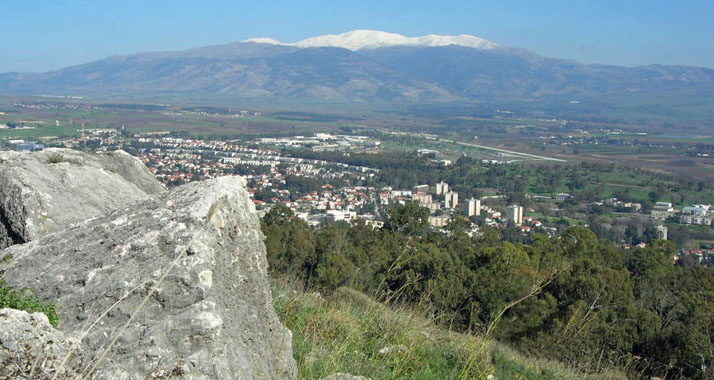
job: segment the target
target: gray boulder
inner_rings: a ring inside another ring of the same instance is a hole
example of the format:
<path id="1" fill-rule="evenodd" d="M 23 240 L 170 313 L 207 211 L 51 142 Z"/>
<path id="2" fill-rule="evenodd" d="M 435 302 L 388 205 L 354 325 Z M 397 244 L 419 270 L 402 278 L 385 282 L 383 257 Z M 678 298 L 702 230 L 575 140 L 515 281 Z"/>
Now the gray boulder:
<path id="1" fill-rule="evenodd" d="M 79 152 L 68 149 L 51 148 L 43 151 L 30 153 L 12 152 L 0 152 L 0 249 L 15 244 L 23 243 L 66 228 L 90 218 L 96 217 L 146 198 L 150 195 L 164 191 L 164 187 L 141 161 L 122 151 L 93 154 Z"/>
<path id="2" fill-rule="evenodd" d="M 81 361 L 82 353 L 76 340 L 68 339 L 60 332 L 52 328 L 46 316 L 41 313 L 30 314 L 24 311 L 9 309 L 0 309 L 0 379 L 52 379 L 56 374 L 58 379 L 68 379 L 77 378 L 81 372 Z"/>
<path id="3" fill-rule="evenodd" d="M 296 366 L 292 356 L 291 333 L 281 325 L 274 310 L 267 274 L 266 252 L 254 206 L 245 189 L 245 181 L 239 177 L 223 177 L 217 179 L 189 184 L 155 196 L 126 208 L 85 222 L 73 228 L 43 237 L 26 244 L 9 247 L 2 252 L 12 254 L 12 260 L 0 265 L 7 283 L 15 287 L 34 287 L 36 296 L 56 303 L 61 318 L 59 330 L 80 340 L 85 359 L 83 364 L 95 379 L 183 378 L 192 379 L 296 379 Z"/>

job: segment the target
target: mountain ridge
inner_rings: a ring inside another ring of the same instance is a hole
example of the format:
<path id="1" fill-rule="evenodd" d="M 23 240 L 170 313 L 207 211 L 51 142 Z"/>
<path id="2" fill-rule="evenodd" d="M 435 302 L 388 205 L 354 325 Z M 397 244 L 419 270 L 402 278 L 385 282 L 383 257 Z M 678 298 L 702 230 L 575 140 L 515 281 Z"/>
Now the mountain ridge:
<path id="1" fill-rule="evenodd" d="M 361 34 L 354 31 L 338 35 L 345 37 L 331 42 L 324 36 L 303 40 L 306 47 L 273 43 L 279 41 L 262 39 L 176 51 L 148 52 L 117 56 L 43 73 L 0 73 L 0 92 L 14 94 L 66 94 L 92 96 L 163 94 L 219 95 L 247 99 L 286 99 L 338 103 L 350 102 L 465 103 L 487 99 L 519 100 L 551 96 L 572 97 L 591 97 L 608 100 L 616 96 L 639 96 L 666 99 L 670 102 L 698 102 L 702 99 L 714 100 L 714 70 L 700 67 L 656 65 L 629 67 L 609 65 L 589 65 L 570 60 L 545 57 L 528 50 L 499 45 L 482 48 L 453 44 L 434 46 L 413 44 L 413 39 L 395 34 L 370 31 Z M 439 36 L 431 39 L 441 44 L 460 36 Z M 330 46 L 313 46 L 332 43 L 351 44 L 348 48 Z M 401 37 L 411 42 L 405 45 L 394 45 Z M 359 45 L 355 36 L 368 38 Z"/>

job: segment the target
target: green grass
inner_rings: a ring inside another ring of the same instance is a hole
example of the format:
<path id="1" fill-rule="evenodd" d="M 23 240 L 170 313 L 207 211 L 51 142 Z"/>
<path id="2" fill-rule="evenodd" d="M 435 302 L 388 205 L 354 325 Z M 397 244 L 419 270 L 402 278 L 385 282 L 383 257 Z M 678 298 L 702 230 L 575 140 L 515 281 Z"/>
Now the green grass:
<path id="1" fill-rule="evenodd" d="M 0 308 L 9 308 L 26 311 L 30 313 L 39 312 L 45 314 L 48 318 L 49 322 L 53 327 L 57 327 L 60 319 L 60 317 L 56 310 L 56 306 L 52 303 L 47 303 L 34 295 L 32 289 L 15 289 L 6 284 L 4 279 L 0 276 Z M 0 257 L 0 264 L 7 264 L 13 259 L 13 255 L 8 253 Z M 2 274 L 3 270 L 0 270 L 0 274 Z"/>
<path id="2" fill-rule="evenodd" d="M 318 379 L 337 372 L 344 372 L 376 379 L 485 379 L 491 374 L 498 380 L 603 379 L 622 379 L 625 377 L 607 372 L 591 377 L 574 371 L 559 363 L 525 357 L 510 348 L 486 338 L 481 338 L 446 330 L 406 308 L 388 307 L 363 294 L 349 288 L 341 288 L 329 297 L 297 291 L 296 287 L 282 281 L 275 281 L 273 287 L 274 305 L 282 323 L 293 332 L 293 353 L 298 365 L 300 379 Z M 384 354 L 378 351 L 386 347 L 400 347 L 393 352 Z"/>
<path id="3" fill-rule="evenodd" d="M 585 185 L 582 189 L 578 189 L 574 192 L 592 190 L 602 187 L 601 199 L 613 197 L 618 193 L 624 193 L 636 202 L 650 199 L 650 192 L 657 190 L 657 186 L 660 182 L 670 187 L 655 201 L 669 201 L 678 206 L 690 205 L 694 203 L 702 203 L 709 204 L 714 203 L 714 190 L 706 187 L 700 191 L 694 188 L 686 188 L 672 179 L 665 179 L 657 178 L 653 173 L 641 172 L 635 172 L 627 168 L 619 167 L 612 171 L 589 171 L 579 168 L 569 169 L 575 171 L 580 178 L 584 178 Z M 543 195 L 554 195 L 560 192 L 571 192 L 567 185 L 569 180 L 567 174 L 561 177 L 552 188 L 538 187 L 539 179 L 549 175 L 549 172 L 539 173 L 530 171 L 528 177 L 527 193 Z M 682 204 L 682 197 L 685 198 Z"/>

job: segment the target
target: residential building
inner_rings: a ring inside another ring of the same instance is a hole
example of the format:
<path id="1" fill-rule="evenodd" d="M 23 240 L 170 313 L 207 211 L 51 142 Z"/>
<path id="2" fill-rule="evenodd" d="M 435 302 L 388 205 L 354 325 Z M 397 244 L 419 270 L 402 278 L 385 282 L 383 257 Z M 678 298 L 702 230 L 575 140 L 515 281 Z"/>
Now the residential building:
<path id="1" fill-rule="evenodd" d="M 441 215 L 443 216 L 430 216 L 429 219 L 429 224 L 434 227 L 443 227 L 447 225 L 449 221 L 449 217 L 445 215 Z"/>
<path id="2" fill-rule="evenodd" d="M 445 208 L 455 208 L 458 204 L 458 193 L 454 192 L 447 192 L 449 193 L 445 193 L 444 197 L 445 201 L 444 199 Z"/>
<path id="3" fill-rule="evenodd" d="M 522 223 L 523 219 L 523 207 L 515 204 L 513 205 L 508 206 L 507 211 L 507 220 L 513 221 L 516 225 L 520 225 Z"/>
<path id="4" fill-rule="evenodd" d="M 420 206 L 424 207 L 428 207 L 432 203 L 432 199 L 431 195 L 427 194 L 416 194 L 412 196 L 412 200 L 419 203 Z"/>
<path id="5" fill-rule="evenodd" d="M 564 201 L 570 198 L 571 197 L 569 193 L 560 193 L 556 194 L 556 200 L 559 201 Z"/>
<path id="6" fill-rule="evenodd" d="M 472 198 L 468 200 L 468 206 L 467 210 L 468 214 L 466 214 L 470 217 L 471 216 L 477 215 L 476 216 L 480 215 L 481 211 L 481 204 L 480 199 L 476 199 Z"/>
<path id="7" fill-rule="evenodd" d="M 449 184 L 442 181 L 436 184 L 436 195 L 442 195 L 447 193 L 448 192 L 449 192 Z"/>

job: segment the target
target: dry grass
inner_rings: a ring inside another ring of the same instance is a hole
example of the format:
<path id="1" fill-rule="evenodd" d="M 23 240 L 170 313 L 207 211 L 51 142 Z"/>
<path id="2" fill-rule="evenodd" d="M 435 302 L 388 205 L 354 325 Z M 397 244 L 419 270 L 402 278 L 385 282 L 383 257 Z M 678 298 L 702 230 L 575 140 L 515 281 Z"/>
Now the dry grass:
<path id="1" fill-rule="evenodd" d="M 388 307 L 363 294 L 348 288 L 340 288 L 334 294 L 324 297 L 315 293 L 306 293 L 296 290 L 301 288 L 282 281 L 274 281 L 273 291 L 275 308 L 281 320 L 293 333 L 293 349 L 295 358 L 298 363 L 300 379 L 318 379 L 336 372 L 345 372 L 377 379 L 486 379 L 491 375 L 500 380 L 517 380 L 584 379 L 600 380 L 625 379 L 623 375 L 615 373 L 603 373 L 596 375 L 585 375 L 556 362 L 525 357 L 517 352 L 486 337 L 477 337 L 443 329 L 405 307 Z M 390 353 L 379 353 L 386 348 L 392 348 Z"/>

